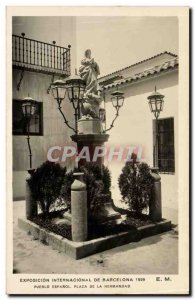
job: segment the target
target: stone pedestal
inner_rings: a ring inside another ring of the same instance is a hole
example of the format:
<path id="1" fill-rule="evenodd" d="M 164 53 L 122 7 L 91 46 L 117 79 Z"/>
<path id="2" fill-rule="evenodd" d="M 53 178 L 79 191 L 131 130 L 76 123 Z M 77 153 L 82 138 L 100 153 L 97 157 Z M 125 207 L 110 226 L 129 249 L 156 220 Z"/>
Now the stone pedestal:
<path id="1" fill-rule="evenodd" d="M 149 206 L 149 214 L 152 221 L 157 222 L 162 220 L 162 213 L 161 194 L 161 178 L 158 172 L 158 168 L 151 168 L 151 174 L 153 178 L 153 184 L 152 195 L 151 200 Z"/>
<path id="2" fill-rule="evenodd" d="M 102 125 L 100 119 L 89 117 L 82 117 L 78 122 L 78 133 L 81 134 L 101 134 L 102 132 Z"/>
<path id="3" fill-rule="evenodd" d="M 85 134 L 80 134 L 71 136 L 71 139 L 75 142 L 77 143 L 78 154 L 82 151 L 83 147 L 88 147 L 90 156 L 90 160 L 92 163 L 94 155 L 94 154 L 96 147 L 103 147 L 104 143 L 104 142 L 108 141 L 109 135 L 104 133 L 89 133 Z M 103 161 L 103 157 L 97 157 L 97 159 L 95 162 L 102 166 Z M 86 159 L 80 159 L 78 163 L 79 166 L 83 165 L 87 162 Z"/>
<path id="4" fill-rule="evenodd" d="M 35 170 L 33 169 L 30 170 L 28 170 L 28 174 L 26 178 L 26 184 L 25 182 L 26 188 L 26 193 L 25 197 L 26 205 L 26 217 L 27 219 L 31 219 L 32 217 L 37 216 L 37 203 L 35 199 L 33 198 L 29 187 L 28 180 L 29 178 L 30 180 L 31 174 L 33 174 Z"/>
<path id="5" fill-rule="evenodd" d="M 103 163 L 103 155 L 98 157 L 95 161 L 93 160 L 95 151 L 97 151 L 98 147 L 103 147 L 104 143 L 108 141 L 109 135 L 102 132 L 102 127 L 101 120 L 85 116 L 78 121 L 78 135 L 71 136 L 72 140 L 77 143 L 78 155 L 84 147 L 88 147 L 89 150 L 90 162 L 98 163 L 101 167 Z M 116 212 L 112 204 L 111 194 L 105 196 L 105 200 L 101 208 L 98 212 L 94 217 L 98 222 L 103 223 L 107 222 L 121 218 L 120 213 Z M 82 166 L 87 163 L 86 159 L 82 159 L 78 161 L 78 166 Z"/>
<path id="6" fill-rule="evenodd" d="M 84 182 L 83 181 L 83 173 L 74 173 L 75 180 L 74 181 L 71 187 L 71 210 L 72 216 L 71 220 L 72 226 L 72 240 L 76 242 L 82 242 L 87 240 L 88 229 L 87 226 L 87 197 L 86 186 Z"/>

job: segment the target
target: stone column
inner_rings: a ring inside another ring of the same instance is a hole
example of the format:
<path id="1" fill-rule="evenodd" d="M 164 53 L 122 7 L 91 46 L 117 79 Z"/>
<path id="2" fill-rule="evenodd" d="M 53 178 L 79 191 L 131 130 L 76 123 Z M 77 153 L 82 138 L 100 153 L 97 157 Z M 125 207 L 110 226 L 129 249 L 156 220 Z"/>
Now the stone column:
<path id="1" fill-rule="evenodd" d="M 158 168 L 151 168 L 151 173 L 153 180 L 152 196 L 150 201 L 149 210 L 149 215 L 152 221 L 156 222 L 161 221 L 162 217 L 162 213 L 161 194 L 161 178 L 158 171 Z"/>
<path id="2" fill-rule="evenodd" d="M 84 182 L 83 181 L 83 173 L 74 173 L 75 180 L 71 186 L 71 209 L 72 219 L 71 217 L 72 225 L 72 240 L 76 242 L 82 242 L 87 240 L 88 231 L 87 218 L 87 195 L 86 186 Z"/>
<path id="3" fill-rule="evenodd" d="M 101 120 L 96 118 L 96 119 L 89 117 L 83 116 L 78 122 L 78 135 L 71 136 L 72 141 L 77 142 L 78 153 L 80 153 L 84 147 L 88 147 L 89 151 L 90 161 L 96 163 L 101 167 L 103 164 L 103 160 L 102 154 L 98 156 L 96 161 L 93 161 L 95 151 L 97 147 L 103 147 L 104 143 L 108 141 L 109 135 L 102 131 L 102 127 Z M 104 195 L 102 195 L 106 201 L 102 204 L 101 211 L 99 210 L 97 214 L 93 217 L 100 223 L 104 223 L 122 218 L 120 214 L 114 210 L 113 202 L 111 198 L 111 193 Z M 86 159 L 84 158 L 78 161 L 78 167 L 83 166 L 87 163 Z"/>
<path id="4" fill-rule="evenodd" d="M 81 118 L 78 122 L 78 135 L 75 135 L 71 136 L 72 141 L 76 142 L 77 144 L 78 153 L 80 153 L 85 146 L 89 151 L 90 161 L 93 161 L 94 154 L 96 147 L 103 147 L 104 143 L 108 141 L 109 135 L 102 132 L 102 128 L 101 121 L 98 119 L 86 118 Z M 99 164 L 101 166 L 103 162 L 103 158 L 98 156 L 96 161 L 95 162 Z M 78 163 L 79 167 L 80 166 L 84 165 L 87 161 L 84 159 L 80 159 Z"/>
<path id="5" fill-rule="evenodd" d="M 28 180 L 29 178 L 30 180 L 31 174 L 33 174 L 35 170 L 33 169 L 29 170 L 28 169 L 28 174 L 26 178 L 26 194 L 25 198 L 26 202 L 26 217 L 27 219 L 31 219 L 32 217 L 37 216 L 37 203 L 36 199 L 33 198 L 32 195 L 30 188 L 29 187 Z"/>

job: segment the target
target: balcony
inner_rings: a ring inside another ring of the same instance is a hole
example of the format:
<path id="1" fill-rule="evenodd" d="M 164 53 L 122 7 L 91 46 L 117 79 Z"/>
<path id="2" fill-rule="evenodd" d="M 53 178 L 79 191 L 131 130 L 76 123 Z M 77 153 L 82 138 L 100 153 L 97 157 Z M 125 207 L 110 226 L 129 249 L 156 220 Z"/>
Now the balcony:
<path id="1" fill-rule="evenodd" d="M 19 69 L 32 71 L 44 73 L 49 74 L 57 74 L 62 75 L 66 77 L 70 76 L 71 59 L 70 58 L 70 50 L 71 46 L 65 47 L 57 46 L 55 41 L 51 44 L 31 39 L 25 37 L 25 33 L 22 33 L 21 36 L 16 35 L 12 35 L 12 57 L 13 67 Z"/>

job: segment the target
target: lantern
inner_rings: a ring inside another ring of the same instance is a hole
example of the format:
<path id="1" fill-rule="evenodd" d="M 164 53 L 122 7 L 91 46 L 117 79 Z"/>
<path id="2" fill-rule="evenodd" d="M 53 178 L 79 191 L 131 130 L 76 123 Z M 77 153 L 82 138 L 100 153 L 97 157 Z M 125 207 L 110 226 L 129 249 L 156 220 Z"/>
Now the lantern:
<path id="1" fill-rule="evenodd" d="M 161 111 L 163 110 L 164 102 L 164 95 L 163 95 L 156 91 L 156 85 L 155 87 L 155 91 L 149 96 L 148 96 L 147 100 L 148 99 L 149 106 L 151 111 L 154 115 L 157 120 L 159 116 Z"/>
<path id="2" fill-rule="evenodd" d="M 22 110 L 24 117 L 29 118 L 30 118 L 35 114 L 37 106 L 37 101 L 36 101 L 29 97 L 25 97 L 27 98 L 24 98 L 22 105 Z"/>
<path id="3" fill-rule="evenodd" d="M 57 80 L 53 82 L 51 86 L 52 93 L 54 98 L 56 99 L 54 100 L 62 101 L 65 97 L 66 90 L 65 86 L 65 82 L 62 80 Z"/>
<path id="4" fill-rule="evenodd" d="M 76 75 L 75 75 L 70 78 L 66 80 L 66 87 L 68 95 L 69 100 L 73 105 L 74 109 L 77 109 L 79 105 L 79 103 L 83 98 L 85 90 L 85 86 L 86 86 L 85 82 L 80 76 Z"/>
<path id="5" fill-rule="evenodd" d="M 117 109 L 121 108 L 123 106 L 124 100 L 124 93 L 120 91 L 117 90 L 111 93 L 112 97 L 111 98 L 113 106 L 114 107 Z"/>

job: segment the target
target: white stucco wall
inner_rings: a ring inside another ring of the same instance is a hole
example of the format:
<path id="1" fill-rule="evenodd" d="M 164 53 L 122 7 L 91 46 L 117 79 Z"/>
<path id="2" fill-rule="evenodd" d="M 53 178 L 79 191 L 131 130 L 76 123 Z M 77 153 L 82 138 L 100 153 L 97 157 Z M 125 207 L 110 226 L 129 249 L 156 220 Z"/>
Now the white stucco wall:
<path id="1" fill-rule="evenodd" d="M 174 131 L 175 153 L 175 174 L 161 175 L 162 181 L 162 192 L 163 206 L 176 208 L 177 204 L 178 176 L 178 97 L 178 75 L 177 71 L 173 71 L 157 77 L 133 84 L 121 89 L 125 94 L 125 101 L 123 106 L 119 112 L 119 116 L 112 130 L 108 132 L 110 136 L 107 146 L 142 146 L 143 150 L 143 158 L 151 167 L 153 164 L 153 132 L 152 121 L 154 118 L 150 111 L 147 99 L 154 89 L 155 84 L 157 86 L 157 90 L 165 96 L 164 111 L 160 114 L 160 118 L 174 117 Z M 120 193 L 117 181 L 125 162 L 106 162 L 112 174 L 112 189 L 114 199 L 117 203 L 120 198 Z M 107 123 L 108 128 L 114 116 L 115 112 L 110 101 L 106 103 Z M 110 99 L 110 94 L 106 95 L 106 100 Z"/>
<path id="2" fill-rule="evenodd" d="M 23 80 L 22 79 L 21 89 L 17 92 L 16 86 L 21 73 L 14 69 L 13 74 L 13 99 L 22 99 L 29 95 L 35 100 L 43 102 L 43 136 L 31 136 L 30 139 L 33 157 L 32 159 L 33 167 L 37 167 L 45 161 L 47 160 L 47 152 L 50 147 L 55 146 L 62 146 L 72 144 L 70 136 L 74 132 L 65 126 L 63 119 L 57 108 L 57 104 L 51 94 L 46 94 L 51 81 L 51 76 L 44 74 L 32 72 L 25 72 Z M 26 139 L 26 136 L 13 135 L 13 194 L 14 198 L 20 198 L 24 197 L 24 185 L 25 172 L 29 167 L 29 152 Z M 72 106 L 66 98 L 63 103 L 63 109 L 71 125 L 74 126 L 73 119 L 73 115 Z"/>
<path id="3" fill-rule="evenodd" d="M 19 92 L 17 89 L 17 84 L 20 80 L 20 71 L 15 69 L 13 71 L 13 80 L 12 99 L 22 99 L 29 96 L 38 101 L 43 102 L 43 136 L 31 136 L 30 141 L 32 149 L 33 159 L 32 157 L 33 167 L 37 167 L 47 159 L 47 150 L 52 146 L 59 145 L 57 146 L 71 145 L 72 143 L 70 136 L 73 132 L 65 126 L 62 117 L 57 109 L 57 104 L 51 95 L 46 92 L 52 80 L 52 75 L 50 75 L 34 72 L 24 71 L 24 75 Z M 70 43 L 71 47 L 71 61 L 72 73 L 76 64 L 76 45 L 75 22 L 75 17 L 13 17 L 13 34 L 19 35 L 23 32 L 25 32 L 25 37 L 35 39 L 44 42 L 52 43 L 54 39 L 57 45 L 67 47 Z M 26 171 L 29 167 L 29 155 L 27 143 L 25 136 L 19 136 L 13 135 L 13 198 L 24 199 L 25 191 L 25 183 Z M 73 116 L 72 107 L 66 98 L 63 104 L 63 109 L 71 123 L 73 126 Z M 59 76 L 55 76 L 54 80 L 59 78 Z"/>

